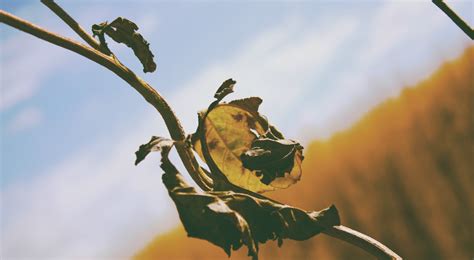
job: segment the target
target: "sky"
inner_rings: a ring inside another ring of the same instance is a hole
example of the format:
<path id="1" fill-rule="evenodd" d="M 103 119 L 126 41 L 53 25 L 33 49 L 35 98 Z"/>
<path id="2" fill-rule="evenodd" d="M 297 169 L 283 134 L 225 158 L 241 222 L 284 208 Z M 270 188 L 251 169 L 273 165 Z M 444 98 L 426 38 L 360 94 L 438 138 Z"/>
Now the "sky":
<path id="1" fill-rule="evenodd" d="M 261 112 L 288 137 L 308 144 L 311 140 L 328 138 L 334 133 L 348 128 L 369 110 L 387 98 L 394 97 L 405 87 L 424 79 L 445 61 L 459 56 L 465 48 L 474 44 L 448 17 L 429 1 L 129 1 L 58 1 L 84 28 L 122 16 L 134 21 L 140 28 L 139 32 L 149 41 L 158 66 L 157 72 L 144 74 L 140 63 L 126 46 L 109 42 L 111 48 L 122 62 L 157 89 L 168 100 L 189 134 L 195 130 L 197 123 L 196 112 L 207 107 L 219 85 L 228 78 L 236 79 L 235 93 L 226 99 L 256 96 L 263 98 Z M 2 259 L 32 258 L 37 259 L 85 258 L 90 259 L 120 259 L 130 257 L 155 236 L 174 228 L 179 222 L 176 211 L 161 182 L 158 155 L 153 155 L 138 166 L 134 166 L 134 152 L 153 135 L 169 136 L 158 113 L 136 92 L 111 72 L 76 54 L 45 42 L 1 24 L 0 29 L 0 155 L 1 176 L 0 183 L 1 233 L 0 242 Z M 1 8 L 59 34 L 81 41 L 71 30 L 38 1 L 0 1 Z M 472 1 L 447 1 L 465 20 L 474 25 L 474 5 Z M 175 153 L 171 155 L 175 162 L 182 169 Z"/>

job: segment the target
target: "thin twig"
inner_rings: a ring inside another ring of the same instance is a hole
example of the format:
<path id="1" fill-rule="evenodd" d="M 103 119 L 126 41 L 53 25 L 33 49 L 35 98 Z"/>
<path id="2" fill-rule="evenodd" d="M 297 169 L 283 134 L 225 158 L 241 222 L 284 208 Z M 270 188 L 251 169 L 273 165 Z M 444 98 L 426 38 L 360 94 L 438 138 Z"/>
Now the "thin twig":
<path id="1" fill-rule="evenodd" d="M 386 259 L 401 260 L 402 258 L 386 246 L 374 239 L 364 234 L 354 230 L 342 225 L 338 225 L 327 229 L 321 232 L 333 237 L 344 241 L 352 245 L 354 245 L 370 253 L 378 259 Z"/>
<path id="2" fill-rule="evenodd" d="M 159 93 L 125 66 L 121 64 L 114 58 L 73 40 L 53 33 L 0 9 L 0 22 L 4 23 L 46 41 L 79 54 L 107 68 L 113 72 L 128 83 L 144 97 L 146 101 L 156 108 L 163 118 L 173 140 L 182 141 L 185 139 L 185 133 L 178 119 L 168 104 Z M 178 145 L 176 148 L 181 159 L 186 169 L 199 187 L 204 190 L 210 190 L 212 186 L 212 181 L 201 169 L 191 149 L 185 145 Z"/>
<path id="3" fill-rule="evenodd" d="M 85 45 L 68 38 L 59 35 L 46 30 L 34 24 L 20 18 L 7 12 L 0 10 L 0 22 L 4 23 L 22 31 L 37 37 L 41 39 L 74 52 L 83 56 L 111 70 L 116 73 L 117 69 L 113 59 L 108 56 L 101 53 Z"/>
<path id="4" fill-rule="evenodd" d="M 146 101 L 156 108 L 163 118 L 170 134 L 171 138 L 181 142 L 176 142 L 176 148 L 184 165 L 193 179 L 202 190 L 209 191 L 212 186 L 212 181 L 201 169 L 193 154 L 192 150 L 185 144 L 185 133 L 178 119 L 168 104 L 159 93 L 125 66 L 112 57 L 104 54 L 97 50 L 62 36 L 53 33 L 0 9 L 0 22 L 27 33 L 46 41 L 79 54 L 107 68 L 113 72 L 128 83 L 142 95 Z M 327 230 L 324 233 L 347 242 L 363 249 L 369 253 L 382 259 L 401 259 L 401 258 L 379 242 L 363 234 L 343 226 L 338 226 Z M 72 25 L 76 24 L 80 29 L 80 26 L 66 13 L 61 9 L 72 21 Z"/>
<path id="5" fill-rule="evenodd" d="M 432 0 L 433 3 L 437 6 L 462 30 L 466 33 L 471 40 L 474 40 L 474 30 L 459 16 L 442 0 Z"/>
<path id="6" fill-rule="evenodd" d="M 92 36 L 87 33 L 85 29 L 80 26 L 75 20 L 58 5 L 53 1 L 55 0 L 41 0 L 41 2 L 57 15 L 60 18 L 72 29 L 85 41 L 93 48 L 102 52 L 99 42 L 95 40 Z"/>

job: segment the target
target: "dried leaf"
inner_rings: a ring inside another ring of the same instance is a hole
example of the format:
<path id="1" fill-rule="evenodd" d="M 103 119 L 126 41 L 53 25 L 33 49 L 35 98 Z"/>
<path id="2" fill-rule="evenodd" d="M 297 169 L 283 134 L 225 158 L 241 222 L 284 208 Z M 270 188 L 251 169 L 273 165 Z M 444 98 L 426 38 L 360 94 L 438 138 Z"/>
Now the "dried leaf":
<path id="1" fill-rule="evenodd" d="M 237 250 L 244 244 L 248 249 L 248 255 L 258 259 L 258 244 L 271 240 L 277 240 L 280 246 L 283 239 L 306 240 L 319 233 L 326 228 L 341 224 L 336 207 L 332 206 L 324 210 L 308 212 L 272 201 L 268 199 L 258 199 L 246 194 L 230 192 L 214 192 L 200 193 L 186 184 L 179 173 L 175 170 L 167 171 L 163 176 L 163 181 L 178 210 L 182 222 L 189 236 L 207 240 L 221 247 L 230 257 L 231 249 Z"/>
<path id="2" fill-rule="evenodd" d="M 232 79 L 231 78 L 223 82 L 216 92 L 214 96 L 219 101 L 223 99 L 224 97 L 233 92 L 233 88 L 236 83 L 237 82 Z"/>
<path id="3" fill-rule="evenodd" d="M 221 200 L 217 197 L 213 195 L 203 193 L 199 194 L 193 187 L 188 187 L 180 175 L 170 174 L 163 174 L 163 181 L 168 189 L 170 196 L 175 203 L 181 220 L 189 236 L 198 238 L 205 239 L 222 248 L 230 256 L 232 247 L 234 249 L 240 248 L 244 244 L 249 248 L 249 255 L 257 255 L 257 249 L 251 234 L 250 228 L 241 215 L 231 209 Z"/>
<path id="4" fill-rule="evenodd" d="M 168 158 L 169 152 L 173 145 L 173 141 L 165 138 L 153 137 L 147 144 L 140 146 L 137 156 L 138 162 L 152 151 L 161 150 L 161 167 L 164 171 L 162 179 L 170 195 L 176 206 L 183 225 L 189 236 L 206 240 L 222 248 L 230 256 L 232 250 L 236 250 L 245 245 L 248 250 L 248 255 L 254 259 L 258 259 L 258 245 L 269 240 L 278 240 L 278 246 L 282 245 L 283 239 L 306 240 L 332 226 L 341 225 L 337 209 L 333 206 L 318 212 L 314 211 L 309 212 L 273 201 L 260 195 L 260 199 L 248 194 L 238 193 L 231 191 L 209 192 L 199 192 L 187 184 L 182 176 Z"/>
<path id="5" fill-rule="evenodd" d="M 162 137 L 152 136 L 149 142 L 140 146 L 138 151 L 134 153 L 136 154 L 136 158 L 135 165 L 138 165 L 150 152 L 157 151 L 165 151 L 171 149 L 174 143 L 174 141 L 167 138 Z"/>
<path id="6" fill-rule="evenodd" d="M 251 170 L 255 170 L 258 176 L 262 175 L 263 176 L 261 180 L 264 184 L 269 184 L 277 178 L 284 177 L 287 173 L 292 179 L 291 172 L 295 164 L 295 157 L 299 157 L 299 160 L 302 160 L 302 146 L 298 143 L 292 140 L 281 139 L 275 140 L 268 138 L 259 138 L 253 142 L 251 148 L 241 155 L 241 159 L 244 167 Z M 299 180 L 300 175 L 298 175 L 295 181 Z"/>
<path id="7" fill-rule="evenodd" d="M 105 22 L 98 24 L 93 25 L 92 28 L 93 34 L 98 35 L 102 46 L 103 45 L 108 51 L 108 48 L 104 37 L 104 33 L 110 37 L 115 41 L 119 43 L 124 43 L 134 51 L 135 56 L 139 59 L 143 66 L 143 72 L 152 72 L 156 70 L 156 65 L 153 60 L 154 56 L 149 47 L 149 43 L 145 40 L 141 34 L 137 33 L 138 27 L 136 24 L 129 20 L 124 18 L 119 17 L 109 24 Z"/>
<path id="8" fill-rule="evenodd" d="M 253 113 L 234 104 L 219 104 L 212 109 L 205 117 L 200 119 L 202 127 L 198 131 L 196 135 L 204 138 L 211 159 L 219 169 L 227 178 L 231 183 L 254 192 L 263 192 L 273 190 L 276 188 L 263 184 L 258 176 L 252 171 L 243 167 L 240 155 L 249 149 L 256 136 L 250 129 L 254 129 L 257 133 L 262 134 L 266 132 L 263 126 L 257 119 Z M 193 144 L 193 147 L 200 157 L 210 165 L 211 163 L 204 156 L 201 138 L 196 138 Z"/>
<path id="9" fill-rule="evenodd" d="M 301 175 L 302 149 L 296 149 L 285 158 L 287 168 L 275 167 L 268 169 L 248 166 L 243 164 L 241 155 L 250 150 L 254 141 L 260 138 L 282 139 L 283 135 L 262 116 L 257 112 L 262 100 L 256 96 L 232 101 L 228 103 L 219 103 L 220 99 L 213 102 L 206 111 L 199 113 L 199 126 L 192 139 L 194 149 L 198 154 L 209 166 L 213 175 L 221 174 L 232 184 L 251 191 L 259 193 L 287 187 L 298 181 Z M 233 87 L 234 81 L 231 85 L 229 79 L 221 85 L 216 93 L 216 98 L 221 98 L 232 91 L 225 90 Z M 281 152 L 274 152 L 275 155 Z"/>

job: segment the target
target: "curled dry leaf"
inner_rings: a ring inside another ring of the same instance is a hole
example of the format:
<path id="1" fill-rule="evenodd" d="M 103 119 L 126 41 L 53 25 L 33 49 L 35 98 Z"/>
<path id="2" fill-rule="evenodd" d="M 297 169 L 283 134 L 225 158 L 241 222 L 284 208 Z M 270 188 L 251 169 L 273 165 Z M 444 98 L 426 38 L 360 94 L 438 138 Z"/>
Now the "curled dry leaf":
<path id="1" fill-rule="evenodd" d="M 252 144 L 251 148 L 241 155 L 241 159 L 244 167 L 251 170 L 255 170 L 258 176 L 263 175 L 261 182 L 268 185 L 277 178 L 283 178 L 287 174 L 291 175 L 293 169 L 295 164 L 300 164 L 302 159 L 302 146 L 298 143 L 292 140 L 282 139 L 276 140 L 268 138 L 257 138 Z M 299 175 L 295 176 L 290 176 L 296 179 L 300 177 Z"/>
<path id="2" fill-rule="evenodd" d="M 149 142 L 140 146 L 137 152 L 135 152 L 136 158 L 135 165 L 136 165 L 146 158 L 146 157 L 150 152 L 157 151 L 164 151 L 168 150 L 173 146 L 174 142 L 174 141 L 167 138 L 162 137 L 152 136 Z"/>
<path id="3" fill-rule="evenodd" d="M 314 211 L 309 212 L 266 199 L 259 199 L 250 195 L 228 191 L 200 193 L 188 185 L 169 160 L 164 159 L 161 166 L 165 171 L 162 179 L 176 205 L 180 218 L 189 236 L 207 240 L 220 247 L 230 256 L 232 249 L 237 250 L 244 244 L 248 249 L 248 255 L 254 259 L 258 259 L 258 245 L 269 240 L 277 240 L 280 247 L 284 239 L 305 240 L 332 226 L 341 225 L 337 209 L 333 206 L 318 212 Z"/>
<path id="4" fill-rule="evenodd" d="M 236 81 L 232 79 L 227 79 L 229 80 L 224 81 L 221 85 L 216 92 L 214 96 L 219 101 L 223 99 L 224 97 L 233 92 L 233 88 L 236 83 Z"/>
<path id="5" fill-rule="evenodd" d="M 221 93 L 229 93 L 233 91 L 224 91 L 227 80 L 220 87 L 215 96 L 219 98 L 211 104 L 207 110 L 199 114 L 199 126 L 193 138 L 193 147 L 198 154 L 208 165 L 215 164 L 220 172 L 225 176 L 230 183 L 251 191 L 259 193 L 288 187 L 298 181 L 301 175 L 302 147 L 294 141 L 286 140 L 273 141 L 282 143 L 291 142 L 291 149 L 273 151 L 271 156 L 267 157 L 255 156 L 243 163 L 242 158 L 247 158 L 251 156 L 241 157 L 254 147 L 255 141 L 262 138 L 273 139 L 283 139 L 283 135 L 262 116 L 257 111 L 263 99 L 252 97 L 232 101 L 228 103 L 218 103 L 225 96 Z M 234 82 L 226 85 L 233 87 Z M 268 159 L 275 160 L 272 164 Z M 258 167 L 259 163 L 266 163 Z M 267 149 L 273 147 L 266 145 Z"/>
<path id="6" fill-rule="evenodd" d="M 149 47 L 149 43 L 145 40 L 141 34 L 137 33 L 138 27 L 135 23 L 125 18 L 119 17 L 110 23 L 105 22 L 98 24 L 94 24 L 92 27 L 93 34 L 98 36 L 101 44 L 104 48 L 110 52 L 105 41 L 104 33 L 110 37 L 115 41 L 119 43 L 124 43 L 134 51 L 135 56 L 139 59 L 143 66 L 143 72 L 152 72 L 156 70 L 156 65 L 153 59 L 154 56 Z"/>
<path id="7" fill-rule="evenodd" d="M 249 129 L 248 124 L 252 124 L 256 130 L 263 133 L 264 129 L 262 125 L 255 121 L 254 117 L 251 113 L 236 106 L 228 104 L 218 104 L 205 118 L 201 118 L 202 124 L 201 133 L 206 137 L 203 143 L 200 138 L 195 140 L 193 147 L 201 158 L 209 165 L 211 164 L 204 154 L 201 144 L 206 143 L 211 159 L 232 184 L 242 187 L 255 192 L 261 192 L 275 189 L 272 187 L 261 183 L 255 173 L 243 167 L 240 157 L 240 155 L 250 148 L 255 136 Z"/>

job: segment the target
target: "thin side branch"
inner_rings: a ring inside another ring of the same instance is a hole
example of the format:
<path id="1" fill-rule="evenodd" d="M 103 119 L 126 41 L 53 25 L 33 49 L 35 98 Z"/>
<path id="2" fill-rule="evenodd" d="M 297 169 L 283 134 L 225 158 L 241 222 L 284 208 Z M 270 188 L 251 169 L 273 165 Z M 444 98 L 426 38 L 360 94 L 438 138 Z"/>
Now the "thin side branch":
<path id="1" fill-rule="evenodd" d="M 53 33 L 0 9 L 0 22 L 1 22 L 51 43 L 74 52 L 107 68 L 124 80 L 142 95 L 148 103 L 150 103 L 161 114 L 172 139 L 178 141 L 185 141 L 185 133 L 178 119 L 168 104 L 159 93 L 125 66 L 121 64 L 112 57 L 104 54 L 94 49 L 75 41 Z M 191 149 L 185 145 L 177 145 L 177 151 L 185 167 L 193 179 L 200 188 L 204 190 L 210 190 L 212 186 L 212 181 L 201 169 Z"/>
<path id="2" fill-rule="evenodd" d="M 374 239 L 364 234 L 354 230 L 342 225 L 338 225 L 340 226 L 335 226 L 321 232 L 325 234 L 344 241 L 352 245 L 354 245 L 368 252 L 379 259 L 384 259 L 401 260 L 402 258 L 386 246 Z"/>
<path id="3" fill-rule="evenodd" d="M 437 6 L 462 30 L 466 33 L 471 40 L 474 40 L 474 29 L 472 28 L 459 16 L 442 0 L 432 0 L 433 3 Z"/>
<path id="4" fill-rule="evenodd" d="M 92 36 L 87 33 L 85 29 L 80 26 L 75 20 L 58 5 L 52 0 L 41 0 L 42 3 L 46 6 L 60 18 L 85 41 L 93 48 L 97 50 L 102 51 L 99 42 L 95 40 Z"/>
<path id="5" fill-rule="evenodd" d="M 0 22 L 4 23 L 10 26 L 32 35 L 46 41 L 74 52 L 83 56 L 117 73 L 116 71 L 117 69 L 113 59 L 112 58 L 97 51 L 83 44 L 77 42 L 73 40 L 56 34 L 48 31 L 36 25 L 18 17 L 2 10 L 0 10 Z"/>

